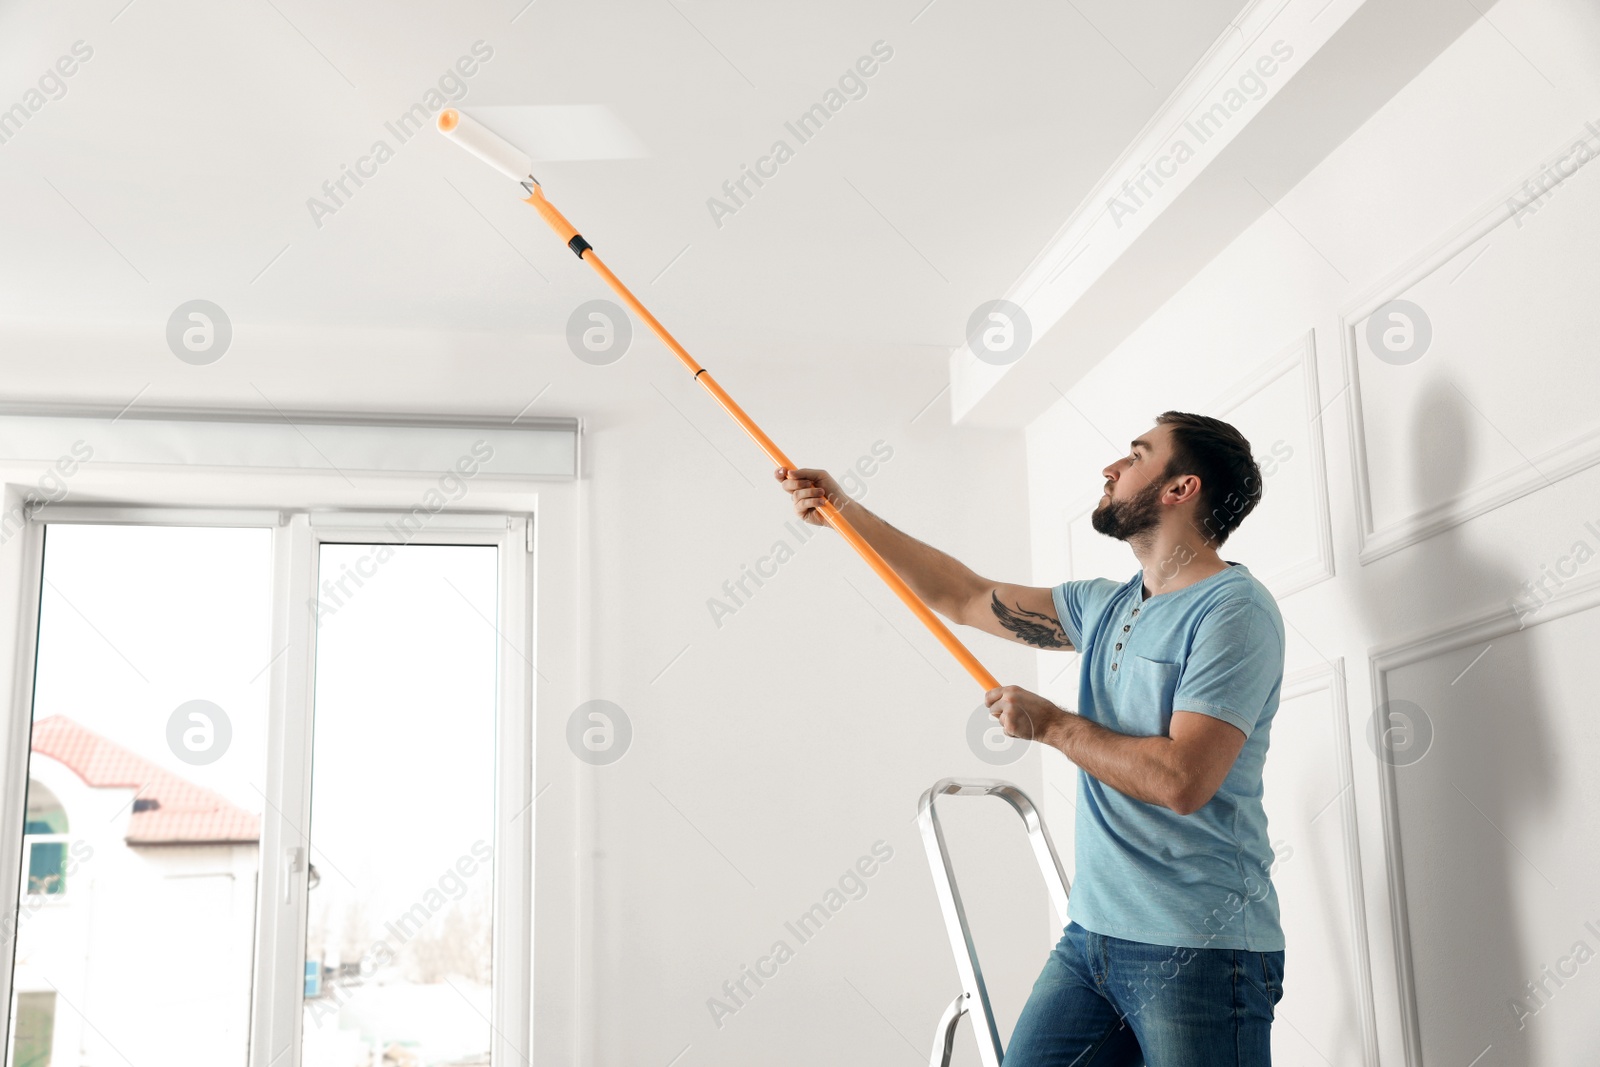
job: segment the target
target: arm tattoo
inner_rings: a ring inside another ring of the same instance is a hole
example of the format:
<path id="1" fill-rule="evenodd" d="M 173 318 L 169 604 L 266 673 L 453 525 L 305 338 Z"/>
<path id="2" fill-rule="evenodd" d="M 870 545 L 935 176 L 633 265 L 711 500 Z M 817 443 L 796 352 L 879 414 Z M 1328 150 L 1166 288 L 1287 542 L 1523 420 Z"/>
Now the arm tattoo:
<path id="1" fill-rule="evenodd" d="M 996 617 L 1005 628 L 1015 634 L 1025 643 L 1044 649 L 1070 649 L 1071 645 L 1060 625 L 1059 620 L 1045 614 L 1019 609 L 1014 611 L 1003 604 L 996 593 L 992 595 L 991 608 Z"/>

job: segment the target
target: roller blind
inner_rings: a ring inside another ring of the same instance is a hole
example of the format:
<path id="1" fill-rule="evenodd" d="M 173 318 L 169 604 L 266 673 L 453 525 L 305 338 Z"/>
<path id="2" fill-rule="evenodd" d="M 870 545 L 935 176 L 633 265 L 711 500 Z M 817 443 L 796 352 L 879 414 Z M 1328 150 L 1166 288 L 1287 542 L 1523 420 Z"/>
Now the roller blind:
<path id="1" fill-rule="evenodd" d="M 392 472 L 439 472 L 453 467 L 465 457 L 478 459 L 485 474 L 558 480 L 576 477 L 578 419 L 564 416 L 510 419 L 329 415 L 324 413 L 154 409 L 134 410 L 61 406 L 46 410 L 33 406 L 0 404 L 0 459 L 48 462 L 91 449 L 93 462 L 272 469 Z"/>

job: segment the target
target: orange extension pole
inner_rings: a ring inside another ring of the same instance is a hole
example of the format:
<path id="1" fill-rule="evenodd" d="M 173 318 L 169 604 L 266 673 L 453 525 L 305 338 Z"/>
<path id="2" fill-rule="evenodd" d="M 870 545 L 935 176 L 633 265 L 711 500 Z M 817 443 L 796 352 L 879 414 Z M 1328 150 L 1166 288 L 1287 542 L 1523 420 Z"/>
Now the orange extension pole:
<path id="1" fill-rule="evenodd" d="M 532 182 L 530 196 L 524 201 L 535 208 L 554 232 L 599 274 L 624 302 L 690 370 L 693 375 L 777 466 L 793 470 L 794 464 L 726 392 L 597 256 L 593 249 L 565 217 L 546 199 L 539 184 Z M 992 675 L 828 500 L 819 508 L 827 522 L 833 526 L 986 692 L 1001 684 Z"/>

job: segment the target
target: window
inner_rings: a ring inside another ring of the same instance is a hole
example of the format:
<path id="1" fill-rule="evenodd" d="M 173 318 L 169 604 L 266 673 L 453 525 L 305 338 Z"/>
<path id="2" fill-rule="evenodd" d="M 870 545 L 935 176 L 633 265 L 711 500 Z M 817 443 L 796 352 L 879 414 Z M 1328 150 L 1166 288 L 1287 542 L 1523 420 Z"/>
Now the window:
<path id="1" fill-rule="evenodd" d="M 30 895 L 58 896 L 65 893 L 69 862 L 68 822 L 65 811 L 54 795 L 42 785 L 30 779 L 24 830 L 24 860 L 25 894 Z"/>
<path id="2" fill-rule="evenodd" d="M 10 781 L 26 783 L 28 806 L 6 830 L 24 850 L 17 899 L 9 1062 L 49 1064 L 50 1047 L 70 1050 L 71 1062 L 148 1062 L 170 1067 L 243 1067 L 253 1060 L 326 1067 L 401 1062 L 515 1065 L 526 1063 L 530 1021 L 532 782 L 530 519 L 502 514 L 438 515 L 161 509 L 52 504 L 31 529 L 35 589 L 20 611 L 34 650 L 30 753 Z"/>

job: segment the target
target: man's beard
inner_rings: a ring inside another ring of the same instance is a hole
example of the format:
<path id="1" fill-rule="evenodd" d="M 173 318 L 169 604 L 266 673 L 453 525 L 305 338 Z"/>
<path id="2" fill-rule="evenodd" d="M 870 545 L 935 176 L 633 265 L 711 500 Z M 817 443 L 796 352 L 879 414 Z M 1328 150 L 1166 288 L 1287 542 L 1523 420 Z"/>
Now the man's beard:
<path id="1" fill-rule="evenodd" d="M 1110 501 L 1094 511 L 1091 517 L 1092 526 L 1097 532 L 1126 542 L 1159 526 L 1161 514 L 1158 501 L 1165 484 L 1161 481 L 1155 481 L 1136 494 L 1132 500 L 1122 502 Z"/>

